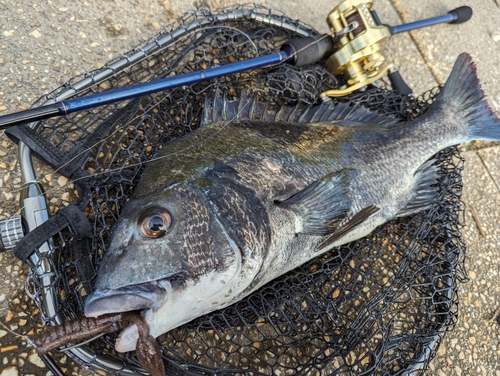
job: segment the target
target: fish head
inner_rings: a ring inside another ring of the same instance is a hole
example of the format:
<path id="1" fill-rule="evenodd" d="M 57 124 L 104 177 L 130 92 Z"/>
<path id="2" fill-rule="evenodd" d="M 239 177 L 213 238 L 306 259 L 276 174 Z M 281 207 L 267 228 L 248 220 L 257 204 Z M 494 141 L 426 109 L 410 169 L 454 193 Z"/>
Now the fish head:
<path id="1" fill-rule="evenodd" d="M 95 283 L 95 291 L 86 298 L 84 308 L 86 317 L 97 317 L 105 314 L 141 310 L 153 336 L 157 336 L 203 314 L 217 309 L 217 305 L 229 299 L 236 291 L 233 281 L 240 271 L 242 258 L 239 249 L 230 238 L 210 206 L 208 199 L 199 186 L 185 183 L 166 190 L 156 197 L 135 197 L 128 202 L 113 232 L 110 244 L 102 259 Z M 129 351 L 135 348 L 137 333 L 132 331 L 131 336 L 124 335 L 117 345 L 118 351 Z"/>

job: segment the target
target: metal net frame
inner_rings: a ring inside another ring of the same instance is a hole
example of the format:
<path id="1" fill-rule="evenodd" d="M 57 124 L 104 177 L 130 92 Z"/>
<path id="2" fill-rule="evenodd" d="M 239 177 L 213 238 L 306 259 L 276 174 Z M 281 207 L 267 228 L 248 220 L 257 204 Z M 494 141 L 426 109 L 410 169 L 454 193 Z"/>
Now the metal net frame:
<path id="1" fill-rule="evenodd" d="M 423 374 L 434 356 L 442 336 L 455 326 L 457 319 L 457 282 L 465 277 L 464 265 L 465 247 L 460 234 L 460 222 L 463 206 L 460 200 L 462 160 L 456 148 L 448 148 L 435 156 L 440 167 L 439 196 L 432 208 L 413 217 L 395 220 L 377 229 L 370 236 L 327 253 L 273 281 L 236 304 L 197 319 L 158 337 L 168 374 L 225 375 L 254 374 L 299 375 L 380 375 Z M 55 167 L 70 178 L 77 190 L 72 205 L 84 212 L 91 225 L 91 235 L 83 238 L 69 228 L 48 237 L 44 246 L 38 246 L 28 261 L 31 271 L 26 284 L 26 291 L 40 311 L 40 321 L 47 326 L 82 317 L 85 297 L 91 292 L 98 266 L 120 212 L 134 188 L 147 161 L 172 140 L 187 134 L 199 126 L 205 101 L 221 91 L 230 99 L 238 98 L 243 90 L 278 105 L 317 105 L 319 93 L 343 84 L 320 65 L 299 68 L 283 65 L 239 74 L 213 81 L 200 83 L 39 123 L 34 127 L 38 137 L 59 151 L 61 158 Z M 140 46 L 96 70 L 74 78 L 38 101 L 35 105 L 89 94 L 273 53 L 289 38 L 317 35 L 313 29 L 284 15 L 256 5 L 216 10 L 200 9 L 186 15 Z M 440 90 L 434 89 L 417 98 L 403 96 L 391 90 L 390 85 L 382 84 L 335 101 L 359 104 L 393 117 L 411 120 L 424 113 Z M 131 375 L 144 373 L 133 353 L 117 354 L 113 345 L 117 335 L 107 335 L 67 354 L 88 369 L 101 369 L 110 373 Z"/>

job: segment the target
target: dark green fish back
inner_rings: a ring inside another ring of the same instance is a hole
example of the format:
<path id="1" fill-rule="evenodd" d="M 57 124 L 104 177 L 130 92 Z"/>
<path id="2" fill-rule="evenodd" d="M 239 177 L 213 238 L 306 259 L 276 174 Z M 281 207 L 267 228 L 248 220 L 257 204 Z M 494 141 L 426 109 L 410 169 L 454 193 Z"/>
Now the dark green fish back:
<path id="1" fill-rule="evenodd" d="M 269 153 L 289 153 L 296 161 L 320 168 L 339 160 L 341 152 L 341 144 L 353 139 L 357 133 L 376 128 L 385 129 L 396 127 L 401 124 L 400 120 L 387 117 L 359 106 L 352 107 L 346 104 L 335 105 L 331 102 L 308 108 L 301 105 L 293 106 L 279 106 L 250 99 L 244 94 L 240 100 L 229 101 L 217 94 L 213 102 L 207 101 L 201 127 L 187 136 L 177 140 L 167 146 L 150 162 L 136 191 L 138 196 L 146 196 L 177 183 L 188 181 L 216 163 L 228 158 L 248 152 Z"/>

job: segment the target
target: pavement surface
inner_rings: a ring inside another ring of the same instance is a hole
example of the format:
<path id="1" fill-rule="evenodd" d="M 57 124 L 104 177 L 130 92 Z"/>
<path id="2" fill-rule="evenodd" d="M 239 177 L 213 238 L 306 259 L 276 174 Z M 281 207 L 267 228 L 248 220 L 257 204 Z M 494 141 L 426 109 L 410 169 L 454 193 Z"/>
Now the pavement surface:
<path id="1" fill-rule="evenodd" d="M 0 0 L 0 115 L 26 108 L 39 97 L 77 74 L 101 67 L 105 62 L 139 44 L 186 11 L 205 5 L 215 8 L 239 3 L 227 0 L 183 2 L 179 0 L 93 0 L 70 2 L 64 0 L 30 1 Z M 466 264 L 470 280 L 459 286 L 459 321 L 455 329 L 446 336 L 430 366 L 429 375 L 500 375 L 500 353 L 498 315 L 500 311 L 500 249 L 500 145 L 489 143 L 471 143 L 460 147 L 465 160 L 463 199 L 466 208 L 463 235 L 468 248 Z M 418 94 L 444 82 L 457 56 L 465 51 L 472 55 L 478 67 L 478 73 L 492 109 L 500 113 L 500 0 L 478 0 L 468 3 L 461 0 L 376 0 L 374 6 L 383 22 L 394 25 L 444 14 L 461 5 L 470 5 L 474 11 L 473 19 L 461 25 L 439 25 L 394 36 L 384 46 L 385 55 L 398 66 L 406 81 Z M 23 289 L 29 268 L 10 254 L 0 254 L 0 270 L 4 277 L 4 283 L 0 285 L 0 320 L 5 326 L 0 328 L 0 376 L 50 374 L 23 336 L 32 333 L 36 315 Z M 19 190 L 21 183 L 16 146 L 0 133 L 0 219 L 15 214 L 19 208 Z M 301 20 L 322 32 L 328 31 L 325 19 L 328 12 L 338 3 L 324 0 L 310 0 L 306 3 L 288 0 L 277 1 L 265 0 L 261 4 L 285 12 L 288 16 Z M 55 189 L 49 198 L 51 206 L 58 207 L 65 204 L 67 181 L 38 166 L 42 184 Z M 62 354 L 57 360 L 68 374 L 82 374 L 87 373 Z M 17 336 L 6 329 L 24 335 Z"/>

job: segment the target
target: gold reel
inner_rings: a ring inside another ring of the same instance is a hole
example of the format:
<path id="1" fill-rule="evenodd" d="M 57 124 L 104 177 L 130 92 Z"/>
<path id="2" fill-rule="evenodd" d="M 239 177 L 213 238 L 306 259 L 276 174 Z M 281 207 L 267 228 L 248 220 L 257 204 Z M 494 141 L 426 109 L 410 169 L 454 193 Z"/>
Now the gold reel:
<path id="1" fill-rule="evenodd" d="M 332 10 L 328 16 L 327 21 L 333 35 L 344 34 L 335 46 L 337 51 L 325 61 L 327 68 L 335 75 L 343 74 L 348 84 L 337 90 L 329 90 L 321 94 L 321 96 L 337 97 L 346 95 L 378 80 L 394 65 L 392 64 L 384 66 L 385 59 L 380 50 L 380 44 L 390 38 L 391 34 L 390 30 L 387 26 L 381 25 L 375 13 L 371 11 L 373 1 L 353 0 L 345 0 Z"/>

